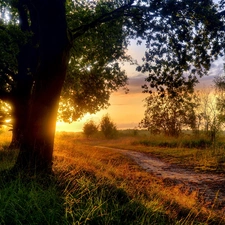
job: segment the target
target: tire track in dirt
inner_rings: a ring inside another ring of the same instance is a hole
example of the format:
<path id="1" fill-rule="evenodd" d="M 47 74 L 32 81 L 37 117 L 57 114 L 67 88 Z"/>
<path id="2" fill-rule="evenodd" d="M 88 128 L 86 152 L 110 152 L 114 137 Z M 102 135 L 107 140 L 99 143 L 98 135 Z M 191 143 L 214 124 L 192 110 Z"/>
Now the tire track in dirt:
<path id="1" fill-rule="evenodd" d="M 97 148 L 103 148 L 117 151 L 131 158 L 142 168 L 155 176 L 163 179 L 166 185 L 172 185 L 183 184 L 184 188 L 190 191 L 196 191 L 199 193 L 199 197 L 201 201 L 208 205 L 208 207 L 213 206 L 219 209 L 223 209 L 225 212 L 225 175 L 206 173 L 199 173 L 187 168 L 187 169 L 182 168 L 177 165 L 172 165 L 148 154 L 134 151 L 115 148 L 106 147 L 102 146 L 94 146 Z"/>

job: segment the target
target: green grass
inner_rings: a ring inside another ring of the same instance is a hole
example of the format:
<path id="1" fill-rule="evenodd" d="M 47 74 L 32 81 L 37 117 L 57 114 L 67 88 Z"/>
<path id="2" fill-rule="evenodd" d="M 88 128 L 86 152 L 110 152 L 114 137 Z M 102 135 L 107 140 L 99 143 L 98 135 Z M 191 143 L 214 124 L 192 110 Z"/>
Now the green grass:
<path id="1" fill-rule="evenodd" d="M 148 150 L 153 147 L 148 147 L 141 145 L 133 145 L 132 141 L 138 141 L 141 137 L 131 132 L 131 137 L 127 134 L 117 140 L 113 140 L 85 139 L 81 134 L 65 133 L 57 134 L 55 146 L 54 172 L 54 176 L 48 177 L 28 177 L 23 174 L 11 174 L 6 171 L 15 163 L 16 152 L 10 152 L 3 146 L 0 152 L 0 164 L 4 163 L 2 167 L 0 166 L 0 181 L 0 224 L 16 224 L 50 224 L 71 225 L 96 224 L 115 225 L 122 224 L 128 225 L 137 224 L 150 225 L 154 224 L 158 225 L 171 224 L 181 225 L 198 224 L 218 224 L 222 221 L 222 217 L 218 217 L 214 211 L 204 208 L 196 199 L 196 193 L 187 194 L 180 191 L 180 187 L 165 187 L 162 182 L 141 169 L 129 159 L 113 151 L 92 147 L 98 144 L 109 145 L 126 146 L 142 149 Z M 180 154 L 180 148 L 164 148 L 162 148 L 165 155 L 175 156 Z M 182 158 L 189 153 L 192 156 L 198 157 L 195 149 L 189 148 L 182 153 Z M 212 160 L 213 155 L 209 156 Z M 218 152 L 214 154 L 223 154 Z M 221 147 L 220 151 L 224 151 Z"/>
<path id="2" fill-rule="evenodd" d="M 62 224 L 63 218 L 63 210 L 64 212 L 62 199 L 59 197 L 59 193 L 55 185 L 52 184 L 52 181 L 48 181 L 48 184 L 46 185 L 41 184 L 34 180 L 32 181 L 25 181 L 18 177 L 10 181 L 5 181 L 1 178 L 0 203 L 0 224 L 36 224 Z"/>
<path id="3" fill-rule="evenodd" d="M 61 172 L 56 172 L 56 177 L 42 180 L 38 179 L 24 179 L 19 176 L 11 180 L 5 180 L 1 176 L 0 197 L 0 224 L 13 224 L 17 225 L 22 224 L 73 224 L 128 224 L 170 224 L 170 220 L 167 215 L 161 212 L 154 212 L 136 200 L 130 198 L 124 190 L 104 181 L 98 180 L 92 175 L 81 172 L 74 176 L 67 176 Z"/>
<path id="4" fill-rule="evenodd" d="M 104 181 L 104 182 L 92 178 L 83 177 L 72 181 L 76 183 L 71 187 L 71 183 L 68 191 L 67 187 L 64 191 L 65 197 L 66 220 L 71 224 L 128 224 L 166 224 L 171 223 L 167 215 L 159 212 L 154 212 L 150 209 L 145 206 L 138 201 L 130 198 L 124 190 Z M 74 185 L 76 185 L 76 189 L 74 192 Z"/>

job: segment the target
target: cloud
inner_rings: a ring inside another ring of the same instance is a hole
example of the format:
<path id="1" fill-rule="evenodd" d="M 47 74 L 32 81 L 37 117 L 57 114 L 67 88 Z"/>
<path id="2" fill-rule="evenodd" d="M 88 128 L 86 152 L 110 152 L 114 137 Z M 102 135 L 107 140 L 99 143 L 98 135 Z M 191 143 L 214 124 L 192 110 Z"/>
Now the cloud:
<path id="1" fill-rule="evenodd" d="M 128 87 L 130 91 L 130 93 L 141 93 L 143 91 L 142 86 L 143 85 L 147 82 L 145 80 L 147 77 L 147 75 L 139 74 L 138 75 L 130 77 L 128 81 L 128 85 L 129 83 Z"/>
<path id="2" fill-rule="evenodd" d="M 212 63 L 209 73 L 209 76 L 214 76 L 212 77 L 216 76 L 220 76 L 224 74 L 224 62 L 222 61 L 225 61 L 221 58 Z"/>
<path id="3" fill-rule="evenodd" d="M 126 71 L 128 75 L 128 84 L 129 94 L 133 94 L 142 93 L 143 89 L 140 87 L 148 82 L 145 81 L 148 75 L 146 74 L 138 73 L 136 70 L 136 66 L 134 65 L 129 65 L 127 64 L 124 68 Z M 213 80 L 215 76 L 220 76 L 224 74 L 224 60 L 222 57 L 217 60 L 213 62 L 207 76 L 203 76 L 202 78 L 197 78 L 199 79 L 199 83 L 195 86 L 198 88 L 208 87 L 212 85 L 213 84 Z M 120 89 L 117 93 L 118 95 L 122 95 L 124 94 L 124 90 L 122 89 Z"/>
<path id="4" fill-rule="evenodd" d="M 217 59 L 219 60 L 214 61 L 211 65 L 210 69 L 207 76 L 203 76 L 202 78 L 199 78 L 199 84 L 196 85 L 197 88 L 200 88 L 209 87 L 213 85 L 213 81 L 216 76 L 219 76 L 224 75 L 224 60 L 221 58 Z"/>

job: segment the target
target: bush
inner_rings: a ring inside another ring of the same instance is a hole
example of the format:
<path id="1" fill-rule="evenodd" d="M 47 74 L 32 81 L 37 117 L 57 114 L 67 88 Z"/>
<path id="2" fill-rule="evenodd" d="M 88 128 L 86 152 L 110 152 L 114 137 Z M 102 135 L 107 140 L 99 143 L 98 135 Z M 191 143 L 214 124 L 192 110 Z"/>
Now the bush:
<path id="1" fill-rule="evenodd" d="M 189 148 L 197 148 L 204 149 L 210 147 L 212 144 L 212 142 L 208 140 L 204 139 L 200 138 L 202 139 L 197 140 L 183 141 L 182 143 L 182 147 Z"/>
<path id="2" fill-rule="evenodd" d="M 93 120 L 89 120 L 91 121 L 86 122 L 83 127 L 83 131 L 86 137 L 89 137 L 96 133 L 97 133 L 98 129 L 98 127 Z"/>
<path id="3" fill-rule="evenodd" d="M 106 138 L 112 138 L 116 137 L 117 133 L 117 129 L 116 126 L 111 119 L 107 113 L 106 115 L 102 117 L 100 124 L 100 127 L 101 131 Z"/>

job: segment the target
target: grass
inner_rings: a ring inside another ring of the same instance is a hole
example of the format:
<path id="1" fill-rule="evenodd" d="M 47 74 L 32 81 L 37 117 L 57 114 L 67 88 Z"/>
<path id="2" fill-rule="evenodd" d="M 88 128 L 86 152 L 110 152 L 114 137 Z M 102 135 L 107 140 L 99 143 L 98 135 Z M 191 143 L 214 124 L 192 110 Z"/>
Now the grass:
<path id="1" fill-rule="evenodd" d="M 99 138 L 87 139 L 80 134 L 59 133 L 56 137 L 54 156 L 54 170 L 55 176 L 44 178 L 33 177 L 28 180 L 21 174 L 10 179 L 3 170 L 12 166 L 17 154 L 8 154 L 4 144 L 0 153 L 0 161 L 5 163 L 6 166 L 1 167 L 0 180 L 0 224 L 75 224 L 103 224 L 108 225 L 127 224 L 157 224 L 175 224 L 179 225 L 200 224 L 223 224 L 222 213 L 218 218 L 218 213 L 204 207 L 197 199 L 197 193 L 183 190 L 181 186 L 165 186 L 161 180 L 154 177 L 150 174 L 139 168 L 133 161 L 118 153 L 109 149 L 94 147 L 101 144 L 116 147 L 135 149 L 139 151 L 145 151 L 154 153 L 166 158 L 169 154 L 171 158 L 177 154 L 183 158 L 188 152 L 179 154 L 180 148 L 158 148 L 164 152 L 164 156 L 152 148 L 141 145 L 132 143 L 147 137 L 142 136 L 123 134 L 121 138 L 114 140 L 99 140 Z M 190 155 L 198 157 L 195 149 L 189 149 Z M 0 143 L 4 142 L 0 137 Z"/>
<path id="2" fill-rule="evenodd" d="M 107 140 L 99 142 L 94 140 L 88 144 L 95 145 L 100 145 L 117 148 L 126 149 L 143 152 L 149 153 L 154 155 L 170 163 L 178 164 L 184 167 L 189 167 L 199 171 L 208 172 L 212 172 L 221 173 L 225 172 L 225 143 L 221 137 L 215 145 L 210 144 L 209 140 L 203 136 L 197 137 L 189 135 L 184 135 L 178 138 L 169 137 L 161 136 L 162 135 L 147 136 L 146 133 L 142 133 L 141 135 L 137 136 L 124 137 L 113 140 Z"/>
<path id="3" fill-rule="evenodd" d="M 63 220 L 63 216 L 64 210 L 63 205 L 63 201 L 59 194 L 57 187 L 53 182 L 48 180 L 48 185 L 42 184 L 34 180 L 29 182 L 24 180 L 20 177 L 18 177 L 12 180 L 7 181 L 1 178 L 0 201 L 0 224 L 22 224 L 62 224 Z"/>

